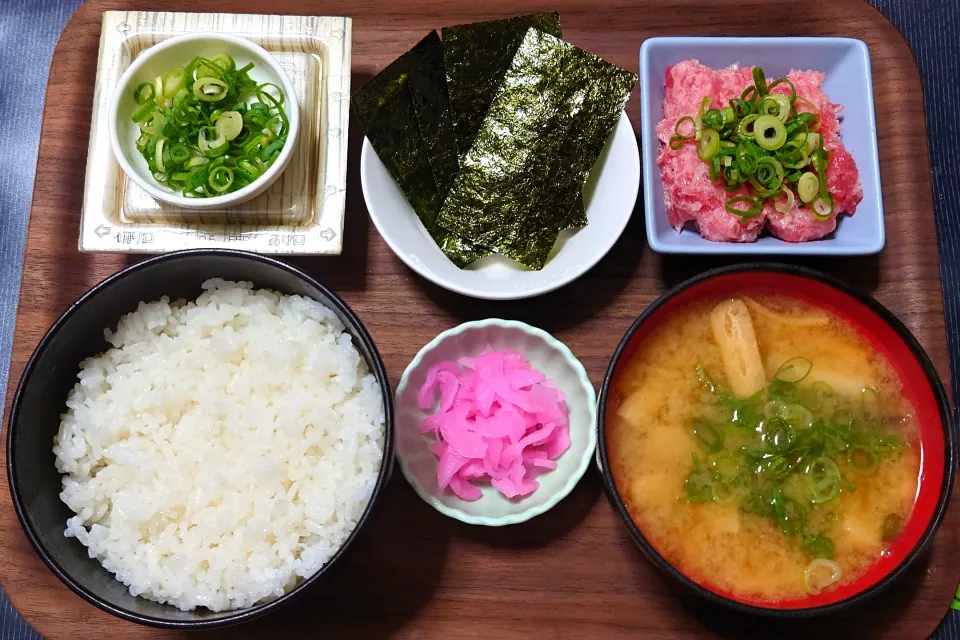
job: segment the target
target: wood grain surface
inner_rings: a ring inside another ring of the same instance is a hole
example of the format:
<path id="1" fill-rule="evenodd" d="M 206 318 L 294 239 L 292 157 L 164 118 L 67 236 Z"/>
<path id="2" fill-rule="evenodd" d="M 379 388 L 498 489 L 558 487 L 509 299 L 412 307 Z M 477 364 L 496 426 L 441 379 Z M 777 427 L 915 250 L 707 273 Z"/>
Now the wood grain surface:
<path id="1" fill-rule="evenodd" d="M 526 524 L 500 529 L 472 527 L 447 519 L 419 500 L 397 472 L 356 546 L 314 587 L 282 612 L 221 634 L 230 638 L 754 638 L 927 638 L 945 613 L 960 573 L 960 507 L 951 510 L 930 553 L 896 586 L 864 606 L 818 621 L 779 623 L 735 615 L 678 592 L 640 556 L 605 497 L 593 469 L 570 496 L 550 512 Z M 874 258 L 804 260 L 868 290 L 897 314 L 918 337 L 946 382 L 948 365 L 921 84 L 908 46 L 887 19 L 861 0 L 838 0 L 799 4 L 792 0 L 676 0 L 556 0 L 552 4 L 509 1 L 361 0 L 352 3 L 300 0 L 207 0 L 165 0 L 164 10 L 334 14 L 346 11 L 354 17 L 353 86 L 358 86 L 435 27 L 533 10 L 559 9 L 566 39 L 636 71 L 640 42 L 653 35 L 833 35 L 863 38 L 869 45 L 873 67 L 887 231 L 887 249 Z M 417 350 L 441 331 L 465 320 L 494 316 L 524 320 L 552 332 L 581 358 L 597 386 L 617 342 L 634 318 L 668 286 L 709 267 L 730 262 L 655 255 L 645 245 L 640 201 L 630 226 L 608 256 L 583 278 L 559 291 L 535 300 L 501 303 L 472 300 L 445 291 L 416 276 L 395 257 L 370 225 L 357 178 L 361 132 L 351 123 L 345 247 L 342 257 L 291 260 L 342 295 L 363 319 L 381 350 L 394 384 Z M 121 255 L 83 255 L 76 250 L 88 133 L 79 123 L 89 122 L 103 9 L 156 9 L 155 0 L 88 0 L 71 20 L 55 50 L 47 95 L 12 361 L 8 403 L 28 357 L 46 329 L 85 289 L 138 258 Z M 46 638 L 137 638 L 178 636 L 178 632 L 148 629 L 112 618 L 74 595 L 43 566 L 24 537 L 11 505 L 5 473 L 0 488 L 0 579 L 18 611 Z M 636 95 L 627 107 L 635 128 L 640 117 Z"/>

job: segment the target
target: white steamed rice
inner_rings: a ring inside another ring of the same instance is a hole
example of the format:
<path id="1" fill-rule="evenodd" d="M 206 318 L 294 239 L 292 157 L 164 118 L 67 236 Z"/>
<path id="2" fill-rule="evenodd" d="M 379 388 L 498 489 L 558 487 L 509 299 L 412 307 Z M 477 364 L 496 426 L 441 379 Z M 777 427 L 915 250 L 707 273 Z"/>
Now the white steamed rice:
<path id="1" fill-rule="evenodd" d="M 64 474 L 61 498 L 77 515 L 67 521 L 66 535 L 75 537 L 134 594 L 188 610 L 201 606 L 216 611 L 243 607 L 281 595 L 321 568 L 349 536 L 369 501 L 382 461 L 384 418 L 381 390 L 336 314 L 315 300 L 251 288 L 253 284 L 208 280 L 197 302 L 141 302 L 137 311 L 122 317 L 116 332 L 104 331 L 113 349 L 82 362 L 79 382 L 70 393 L 54 447 L 57 469 Z"/>

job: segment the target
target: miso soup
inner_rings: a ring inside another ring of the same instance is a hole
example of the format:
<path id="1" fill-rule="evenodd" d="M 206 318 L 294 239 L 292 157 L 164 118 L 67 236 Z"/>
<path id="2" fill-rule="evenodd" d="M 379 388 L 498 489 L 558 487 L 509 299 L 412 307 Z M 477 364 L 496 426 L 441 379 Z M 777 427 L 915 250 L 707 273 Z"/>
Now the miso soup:
<path id="1" fill-rule="evenodd" d="M 678 309 L 646 337 L 629 359 L 622 362 L 613 385 L 605 430 L 613 480 L 633 520 L 657 551 L 692 580 L 741 599 L 773 601 L 803 597 L 854 581 L 887 551 L 910 515 L 918 489 L 919 443 L 910 405 L 903 396 L 900 381 L 886 358 L 842 319 L 822 309 L 793 298 L 769 295 L 706 300 Z"/>

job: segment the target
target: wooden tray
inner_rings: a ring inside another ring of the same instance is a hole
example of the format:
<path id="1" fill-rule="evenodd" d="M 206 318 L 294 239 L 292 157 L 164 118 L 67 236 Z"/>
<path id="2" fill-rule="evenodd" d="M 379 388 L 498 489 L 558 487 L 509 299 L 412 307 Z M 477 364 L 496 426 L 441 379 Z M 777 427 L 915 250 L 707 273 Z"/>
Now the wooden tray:
<path id="1" fill-rule="evenodd" d="M 867 605 L 830 619 L 778 624 L 731 614 L 677 592 L 637 551 L 603 494 L 596 472 L 591 470 L 572 495 L 549 513 L 523 525 L 499 529 L 474 528 L 443 517 L 419 499 L 397 473 L 355 547 L 320 583 L 284 612 L 221 634 L 229 638 L 586 638 L 819 637 L 920 639 L 928 637 L 946 612 L 960 575 L 960 507 L 950 511 L 931 552 L 894 588 Z M 429 28 L 533 10 L 559 9 L 567 39 L 635 71 L 642 39 L 655 35 L 839 35 L 866 39 L 872 56 L 888 235 L 887 249 L 877 258 L 803 261 L 848 279 L 872 293 L 904 320 L 930 354 L 944 380 L 948 381 L 948 363 L 921 86 L 910 49 L 884 16 L 860 0 L 833 0 L 799 6 L 792 0 L 742 4 L 733 0 L 556 0 L 552 3 L 491 0 L 473 5 L 453 0 L 376 0 L 350 4 L 321 0 L 308 4 L 318 15 L 349 10 L 354 16 L 354 86 L 358 86 L 421 38 Z M 531 301 L 499 303 L 467 299 L 445 291 L 412 274 L 378 237 L 366 214 L 357 178 L 361 133 L 355 125 L 350 130 L 345 250 L 340 257 L 293 260 L 341 294 L 364 320 L 380 348 L 394 383 L 422 344 L 461 321 L 492 316 L 521 319 L 547 329 L 570 346 L 599 385 L 610 355 L 632 320 L 668 285 L 722 261 L 658 256 L 645 247 L 640 203 L 626 232 L 608 256 L 585 277 L 555 293 Z M 132 256 L 79 254 L 75 248 L 87 137 L 74 123 L 87 121 L 92 98 L 91 79 L 95 72 L 102 10 L 154 8 L 156 0 L 88 0 L 71 19 L 56 49 L 50 77 L 11 368 L 9 400 L 30 353 L 52 321 L 89 286 L 137 259 Z M 178 632 L 147 629 L 112 618 L 72 594 L 38 560 L 19 527 L 6 488 L 0 486 L 0 579 L 17 609 L 47 639 L 178 637 Z M 305 13 L 302 0 L 208 0 L 204 7 L 212 11 Z M 192 0 L 167 0 L 168 10 L 197 9 Z M 639 101 L 632 99 L 627 112 L 636 127 Z"/>
<path id="2" fill-rule="evenodd" d="M 347 137 L 340 134 L 348 127 L 352 31 L 350 18 L 213 13 L 185 13 L 142 11 L 105 11 L 102 20 L 85 181 L 90 187 L 84 191 L 78 249 L 87 252 L 159 253 L 192 248 L 232 247 L 265 254 L 329 255 L 342 253 L 347 165 Z M 241 205 L 216 211 L 196 211 L 158 202 L 124 174 L 114 157 L 109 138 L 110 105 L 119 79 L 136 57 L 155 44 L 175 36 L 206 31 L 245 36 L 273 53 L 293 84 L 302 113 L 296 151 L 279 179 L 263 194 Z"/>

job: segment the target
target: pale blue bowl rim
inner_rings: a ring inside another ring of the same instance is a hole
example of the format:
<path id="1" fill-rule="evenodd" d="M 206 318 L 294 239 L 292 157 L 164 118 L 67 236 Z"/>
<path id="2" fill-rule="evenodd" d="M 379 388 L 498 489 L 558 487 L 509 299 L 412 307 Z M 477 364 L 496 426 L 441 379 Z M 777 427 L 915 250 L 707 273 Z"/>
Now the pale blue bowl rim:
<path id="1" fill-rule="evenodd" d="M 567 346 L 544 330 L 520 321 L 495 318 L 489 318 L 483 320 L 469 321 L 442 332 L 421 348 L 404 372 L 394 394 L 396 408 L 401 395 L 408 385 L 410 376 L 421 364 L 426 355 L 448 338 L 460 335 L 471 330 L 489 327 L 520 330 L 543 340 L 551 348 L 560 354 L 575 373 L 581 385 L 587 393 L 590 423 L 587 429 L 587 447 L 581 459 L 569 475 L 565 484 L 544 502 L 528 508 L 521 512 L 500 517 L 474 516 L 442 503 L 432 494 L 422 487 L 410 470 L 400 451 L 399 446 L 395 446 L 396 460 L 404 476 L 419 497 L 443 514 L 468 524 L 488 526 L 502 526 L 522 523 L 548 511 L 570 494 L 585 473 L 594 458 L 597 441 L 597 398 L 595 389 L 583 365 Z M 394 438 L 399 438 L 399 412 L 395 410 Z"/>
<path id="2" fill-rule="evenodd" d="M 819 36 L 654 36 L 643 41 L 639 52 L 642 158 L 644 194 L 651 193 L 656 187 L 656 139 L 649 136 L 657 124 L 650 119 L 655 116 L 644 106 L 644 96 L 654 79 L 649 68 L 649 49 L 658 45 L 690 45 L 710 42 L 733 45 L 754 45 L 774 46 L 788 42 L 813 46 L 829 44 L 844 44 L 858 48 L 864 63 L 865 88 L 867 95 L 867 115 L 873 132 L 870 138 L 870 151 L 867 165 L 859 168 L 876 176 L 876 184 L 881 187 L 872 68 L 867 44 L 861 39 L 849 37 Z M 833 240 L 799 243 L 789 243 L 782 241 L 772 244 L 711 242 L 707 244 L 689 246 L 669 241 L 663 241 L 654 233 L 654 220 L 665 213 L 656 209 L 653 198 L 644 197 L 644 212 L 646 235 L 649 247 L 656 252 L 665 254 L 736 255 L 835 255 L 840 256 L 875 255 L 884 249 L 886 237 L 882 194 L 879 199 L 880 209 L 877 213 L 878 235 L 874 243 L 857 246 L 844 245 Z"/>

